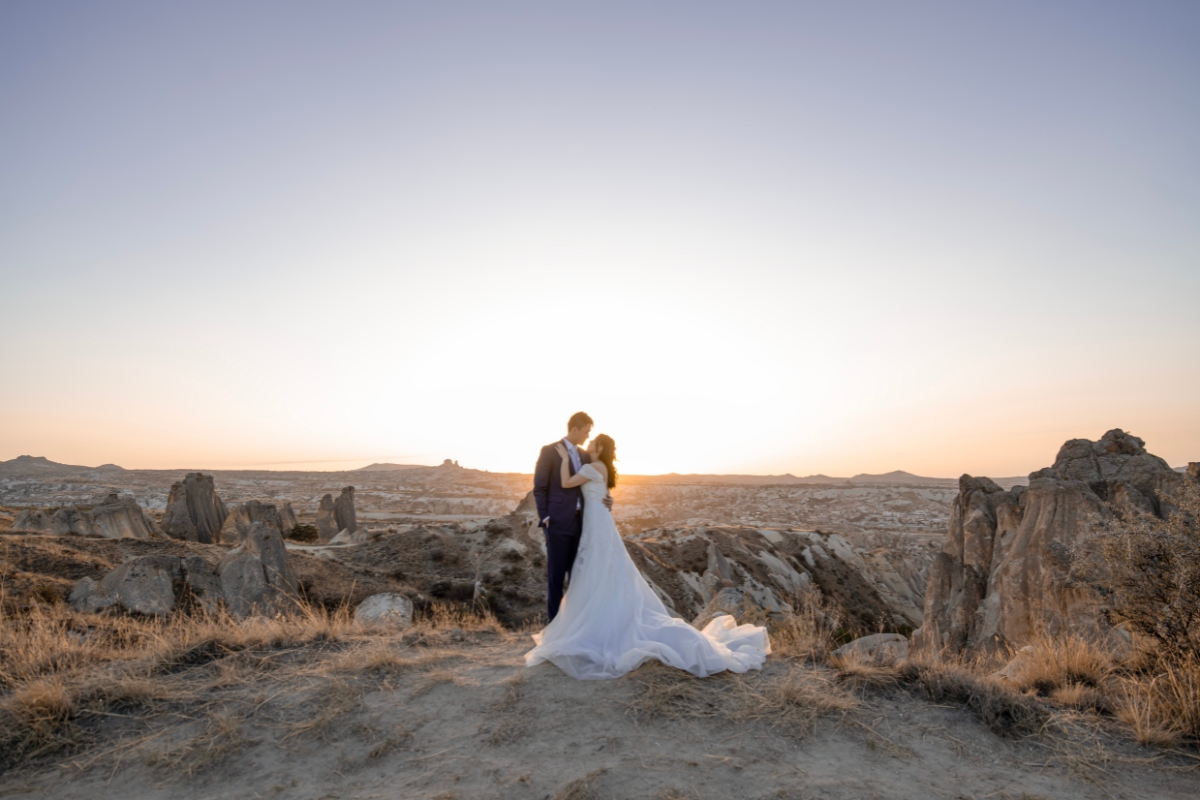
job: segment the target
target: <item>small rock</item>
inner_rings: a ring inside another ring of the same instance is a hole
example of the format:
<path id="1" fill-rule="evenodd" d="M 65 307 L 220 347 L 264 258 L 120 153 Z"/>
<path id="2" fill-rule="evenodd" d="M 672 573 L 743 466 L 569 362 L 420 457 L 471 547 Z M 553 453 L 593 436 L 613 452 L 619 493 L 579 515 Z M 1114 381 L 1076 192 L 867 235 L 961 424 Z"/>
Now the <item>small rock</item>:
<path id="1" fill-rule="evenodd" d="M 908 656 L 909 642 L 904 635 L 892 633 L 881 633 L 858 638 L 834 651 L 833 655 L 839 657 L 857 657 L 865 661 L 878 665 L 889 665 Z"/>
<path id="2" fill-rule="evenodd" d="M 412 602 L 405 596 L 393 593 L 383 593 L 368 597 L 359 604 L 354 613 L 355 621 L 365 626 L 369 626 L 396 629 L 411 627 L 413 608 Z"/>

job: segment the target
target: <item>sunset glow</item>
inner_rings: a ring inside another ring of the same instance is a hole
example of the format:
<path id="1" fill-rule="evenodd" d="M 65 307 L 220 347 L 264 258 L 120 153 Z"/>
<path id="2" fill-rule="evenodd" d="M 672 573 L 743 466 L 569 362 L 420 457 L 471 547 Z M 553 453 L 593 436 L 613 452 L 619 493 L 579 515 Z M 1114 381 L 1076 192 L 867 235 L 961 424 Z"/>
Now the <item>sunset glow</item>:
<path id="1" fill-rule="evenodd" d="M 0 159 L 0 368 L 0 461 L 28 453 L 67 463 L 149 468 L 350 469 L 380 460 L 530 472 L 539 446 L 561 435 L 568 415 L 584 409 L 616 440 L 624 471 L 841 475 L 902 469 L 929 476 L 1020 475 L 1049 464 L 1062 441 L 1124 427 L 1175 466 L 1200 458 L 1200 281 L 1197 17 L 1148 19 L 1129 6 L 1025 7 L 1000 20 L 986 7 L 941 6 L 918 13 L 882 4 L 866 17 L 841 7 L 693 5 L 509 12 L 500 5 L 342 8 L 320 4 L 292 14 L 238 5 L 142 10 L 27 4 L 0 9 L 0 100 L 5 122 Z"/>

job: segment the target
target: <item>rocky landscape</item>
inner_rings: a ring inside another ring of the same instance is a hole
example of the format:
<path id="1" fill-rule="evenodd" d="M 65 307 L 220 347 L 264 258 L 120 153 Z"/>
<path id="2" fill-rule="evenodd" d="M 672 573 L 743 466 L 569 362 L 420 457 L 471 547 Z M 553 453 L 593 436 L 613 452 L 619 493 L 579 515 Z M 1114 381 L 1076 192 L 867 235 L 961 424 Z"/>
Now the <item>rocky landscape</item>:
<path id="1" fill-rule="evenodd" d="M 951 797 L 1038 797 L 1192 796 L 1200 733 L 1200 669 L 1157 659 L 1136 630 L 1113 618 L 1098 548 L 1130 523 L 1194 525 L 1193 512 L 1173 505 L 1200 481 L 1200 464 L 1174 471 L 1133 436 L 1115 429 L 1099 439 L 1067 441 L 1052 465 L 1021 482 L 964 476 L 952 485 L 905 474 L 838 480 L 678 476 L 627 479 L 615 497 L 629 555 L 671 612 L 699 626 L 721 612 L 769 626 L 775 653 L 762 673 L 698 681 L 650 666 L 610 686 L 578 687 L 551 667 L 521 670 L 527 635 L 544 621 L 544 546 L 528 493 L 530 476 L 490 474 L 457 466 L 398 468 L 387 464 L 352 473 L 163 472 L 65 466 L 28 456 L 0 464 L 0 730 L 0 767 L 20 777 L 20 792 L 82 797 L 112 777 L 132 796 L 209 796 L 233 789 L 219 762 L 253 773 L 252 791 L 282 796 L 384 796 L 397 780 L 408 797 L 600 797 L 925 797 L 932 786 Z M 294 777 L 297 756 L 349 777 L 343 782 Z M 563 741 L 570 743 L 579 775 L 554 772 Z M 591 709 L 576 726 L 538 724 L 544 713 L 567 720 L 582 706 Z M 624 713 L 605 714 L 614 697 Z"/>

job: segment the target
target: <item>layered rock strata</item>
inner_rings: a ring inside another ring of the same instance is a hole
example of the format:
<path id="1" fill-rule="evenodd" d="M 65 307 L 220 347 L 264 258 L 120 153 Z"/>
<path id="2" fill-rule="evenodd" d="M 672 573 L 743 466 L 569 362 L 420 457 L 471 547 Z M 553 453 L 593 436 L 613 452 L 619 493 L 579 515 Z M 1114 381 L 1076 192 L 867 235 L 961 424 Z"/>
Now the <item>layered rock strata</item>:
<path id="1" fill-rule="evenodd" d="M 1017 643 L 1040 631 L 1055 635 L 1068 629 L 1100 636 L 1105 631 L 1094 596 L 1076 581 L 1080 565 L 1091 563 L 1091 537 L 1105 531 L 1115 512 L 1137 509 L 1161 516 L 1168 511 L 1162 498 L 1186 479 L 1160 458 L 1147 452 L 1142 440 L 1115 428 L 1095 442 L 1079 438 L 1063 444 L 1053 466 L 1031 473 L 1029 486 L 1005 491 L 988 479 L 963 475 L 942 550 L 935 559 L 925 593 L 924 624 L 915 639 L 919 645 L 958 650 Z"/>

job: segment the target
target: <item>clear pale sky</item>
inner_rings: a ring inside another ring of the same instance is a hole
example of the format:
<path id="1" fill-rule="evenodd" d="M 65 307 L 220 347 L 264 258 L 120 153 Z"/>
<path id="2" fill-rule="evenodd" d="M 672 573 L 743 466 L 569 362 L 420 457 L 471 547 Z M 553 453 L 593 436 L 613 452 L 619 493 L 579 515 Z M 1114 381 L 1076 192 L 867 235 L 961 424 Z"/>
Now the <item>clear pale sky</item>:
<path id="1" fill-rule="evenodd" d="M 857 473 L 902 469 L 933 476 L 1022 474 L 1050 463 L 1062 441 L 1124 427 L 1176 466 L 1200 455 L 1200 3 L 906 3 L 80 3 L 0 3 L 0 460 L 31 453 L 67 463 L 155 467 L 350 468 L 385 460 L 530 471 L 539 445 L 562 435 L 566 417 L 583 408 L 615 439 L 626 472 Z"/>

